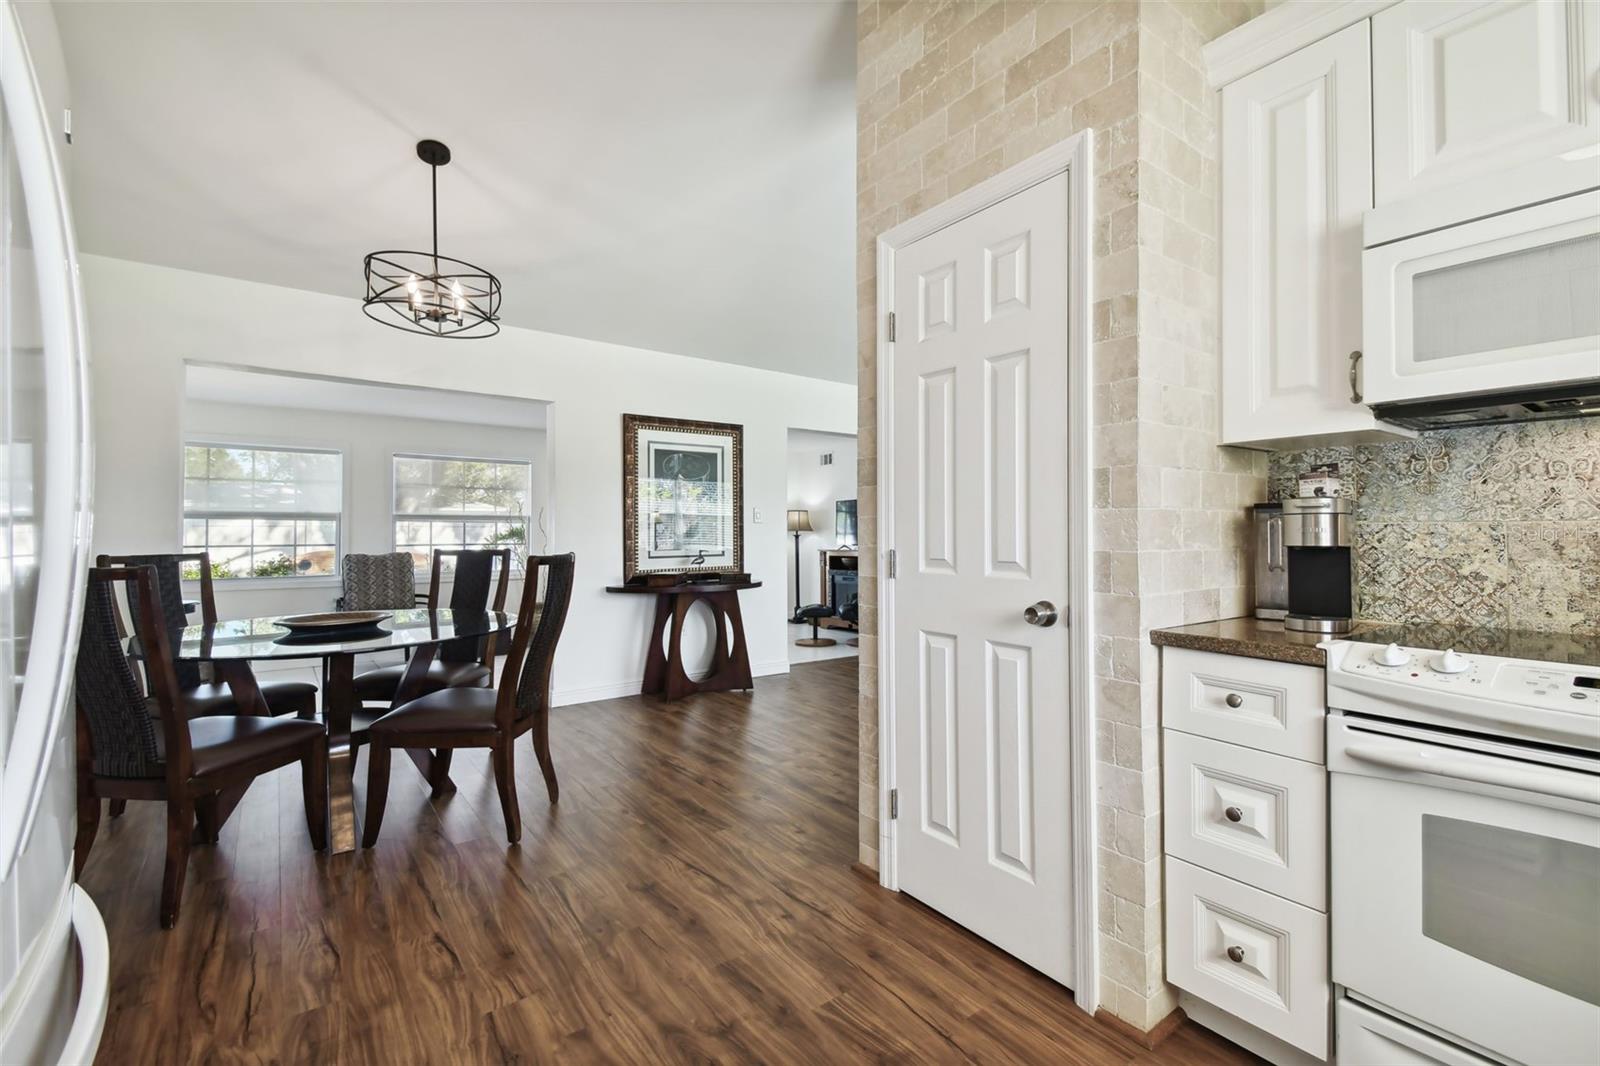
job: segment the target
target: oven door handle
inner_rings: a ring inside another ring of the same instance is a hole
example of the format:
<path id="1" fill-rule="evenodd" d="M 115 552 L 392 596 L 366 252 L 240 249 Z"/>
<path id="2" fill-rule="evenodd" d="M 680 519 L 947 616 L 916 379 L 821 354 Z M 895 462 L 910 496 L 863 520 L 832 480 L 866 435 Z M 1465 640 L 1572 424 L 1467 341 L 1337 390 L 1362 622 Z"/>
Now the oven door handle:
<path id="1" fill-rule="evenodd" d="M 1600 781 L 1587 781 L 1580 775 L 1560 771 L 1502 765 L 1499 761 L 1479 760 L 1412 749 L 1406 750 L 1358 744 L 1346 747 L 1343 752 L 1351 759 L 1389 769 L 1435 775 L 1471 782 L 1500 786 L 1583 803 L 1600 805 Z"/>

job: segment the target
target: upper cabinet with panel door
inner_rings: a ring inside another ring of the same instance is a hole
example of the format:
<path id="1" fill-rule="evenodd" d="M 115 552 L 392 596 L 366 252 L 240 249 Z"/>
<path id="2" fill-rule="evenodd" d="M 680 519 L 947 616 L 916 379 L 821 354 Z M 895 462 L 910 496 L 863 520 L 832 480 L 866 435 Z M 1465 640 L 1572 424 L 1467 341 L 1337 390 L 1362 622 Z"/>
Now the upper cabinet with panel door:
<path id="1" fill-rule="evenodd" d="M 1600 5 L 1591 0 L 1410 0 L 1377 12 L 1371 20 L 1373 66 L 1375 203 L 1384 206 L 1489 175 L 1499 176 L 1514 201 L 1494 208 L 1518 207 L 1540 197 L 1581 190 L 1594 172 L 1581 164 L 1600 152 Z M 1515 187 L 1524 166 L 1557 163 L 1565 156 L 1576 162 L 1568 188 L 1531 190 L 1523 197 Z"/>
<path id="2" fill-rule="evenodd" d="M 1309 438 L 1347 441 L 1389 436 L 1360 397 L 1362 218 L 1372 206 L 1372 120 L 1369 27 L 1365 21 L 1345 27 L 1222 87 L 1221 352 L 1221 443 L 1270 448 Z"/>

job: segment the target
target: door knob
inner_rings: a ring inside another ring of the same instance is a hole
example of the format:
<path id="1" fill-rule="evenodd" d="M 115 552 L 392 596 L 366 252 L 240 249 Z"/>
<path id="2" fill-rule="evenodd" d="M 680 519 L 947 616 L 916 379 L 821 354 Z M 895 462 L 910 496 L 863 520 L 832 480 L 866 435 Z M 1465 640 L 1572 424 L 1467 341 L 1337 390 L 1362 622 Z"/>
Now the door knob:
<path id="1" fill-rule="evenodd" d="M 1050 627 L 1057 621 L 1058 613 L 1054 604 L 1048 601 L 1042 600 L 1024 609 L 1023 613 L 1024 619 L 1028 624 L 1043 627 Z"/>

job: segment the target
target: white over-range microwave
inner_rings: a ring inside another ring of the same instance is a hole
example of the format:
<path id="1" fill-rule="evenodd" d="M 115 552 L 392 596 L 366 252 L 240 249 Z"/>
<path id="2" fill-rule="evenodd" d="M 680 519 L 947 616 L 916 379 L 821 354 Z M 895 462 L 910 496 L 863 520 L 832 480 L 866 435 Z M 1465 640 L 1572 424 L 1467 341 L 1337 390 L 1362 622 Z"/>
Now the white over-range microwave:
<path id="1" fill-rule="evenodd" d="M 1363 259 L 1363 351 L 1352 357 L 1351 384 L 1380 417 L 1395 424 L 1421 429 L 1600 414 L 1600 188 L 1592 188 L 1461 221 L 1462 198 L 1393 205 L 1367 215 Z"/>

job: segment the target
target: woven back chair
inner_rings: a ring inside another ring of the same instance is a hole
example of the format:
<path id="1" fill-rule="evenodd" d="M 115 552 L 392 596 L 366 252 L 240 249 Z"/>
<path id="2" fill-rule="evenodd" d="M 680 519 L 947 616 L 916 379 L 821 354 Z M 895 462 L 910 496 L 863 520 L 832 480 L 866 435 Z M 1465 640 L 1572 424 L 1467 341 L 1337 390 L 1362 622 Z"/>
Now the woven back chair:
<path id="1" fill-rule="evenodd" d="M 410 553 L 398 552 L 382 554 L 346 554 L 341 561 L 342 594 L 338 601 L 338 609 L 343 611 L 394 610 L 410 609 L 417 605 L 418 598 L 415 592 L 415 561 Z"/>
<path id="2" fill-rule="evenodd" d="M 241 792 L 258 775 L 296 761 L 301 762 L 307 824 L 315 849 L 327 846 L 327 739 L 321 724 L 304 720 L 224 715 L 189 718 L 181 696 L 160 604 L 156 565 L 94 568 L 89 573 L 84 614 L 74 675 L 78 728 L 78 827 L 74 850 L 75 875 L 82 873 L 97 832 L 102 799 L 165 801 L 167 812 L 167 849 L 159 916 L 163 928 L 176 923 L 197 812 L 203 829 L 216 824 L 219 797 Z M 122 582 L 132 609 L 134 635 L 145 650 L 144 663 L 150 694 L 148 700 L 124 651 L 113 588 Z"/>
<path id="3" fill-rule="evenodd" d="M 372 847 L 378 839 L 386 803 L 392 748 L 437 748 L 436 764 L 448 769 L 451 752 L 460 747 L 488 747 L 509 841 L 514 844 L 520 840 L 521 825 L 516 790 L 513 741 L 530 732 L 551 803 L 558 801 L 559 789 L 550 750 L 548 727 L 552 666 L 570 604 L 575 572 L 574 555 L 529 557 L 512 644 L 498 685 L 495 689 L 458 687 L 438 690 L 401 705 L 371 724 L 368 733 L 371 749 L 363 846 Z"/>
<path id="4" fill-rule="evenodd" d="M 156 577 L 153 597 L 159 622 L 167 636 L 169 652 L 178 646 L 183 628 L 189 624 L 181 589 L 186 569 L 199 584 L 201 624 L 214 625 L 218 620 L 211 561 L 208 552 L 189 553 L 157 553 L 114 556 L 102 554 L 97 559 L 97 566 L 104 568 L 149 567 Z M 211 675 L 220 671 L 249 672 L 248 663 L 230 663 L 224 668 L 194 660 L 172 660 L 178 700 L 190 717 L 244 713 L 229 684 Z M 279 681 L 257 685 L 271 714 L 290 714 L 309 719 L 315 716 L 317 688 L 309 682 Z M 139 615 L 141 592 L 130 584 L 125 592 L 130 616 Z M 141 657 L 141 640 L 130 641 L 130 653 L 136 658 Z M 122 812 L 120 803 L 113 807 L 114 815 Z"/>

